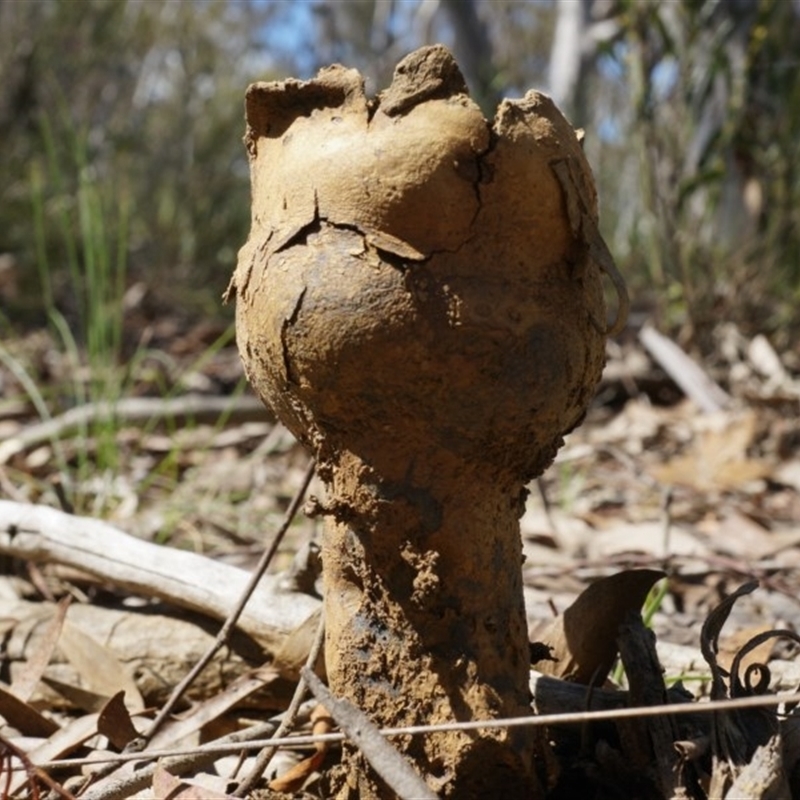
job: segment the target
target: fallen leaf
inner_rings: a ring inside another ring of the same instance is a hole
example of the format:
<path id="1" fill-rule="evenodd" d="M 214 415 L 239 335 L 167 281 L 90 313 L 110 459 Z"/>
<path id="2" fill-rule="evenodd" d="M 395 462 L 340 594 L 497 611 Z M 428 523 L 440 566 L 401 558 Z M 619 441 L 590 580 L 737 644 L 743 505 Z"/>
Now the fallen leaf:
<path id="1" fill-rule="evenodd" d="M 757 561 L 773 553 L 776 547 L 775 537 L 771 531 L 735 509 L 733 509 L 725 514 L 718 527 L 718 535 L 713 535 L 713 541 L 716 551 L 724 553 L 750 561 Z"/>
<path id="2" fill-rule="evenodd" d="M 229 687 L 203 702 L 196 705 L 188 714 L 166 722 L 150 742 L 151 749 L 162 749 L 172 747 L 182 740 L 200 730 L 212 721 L 218 718 L 242 700 L 276 681 L 279 677 L 277 670 L 273 670 L 269 665 L 258 670 L 253 674 L 248 673 L 237 678 Z"/>
<path id="3" fill-rule="evenodd" d="M 132 740 L 137 738 L 139 734 L 133 723 L 129 712 L 124 702 L 125 693 L 121 690 L 108 700 L 99 713 L 98 722 L 98 733 L 107 737 L 113 746 L 119 750 L 123 750 Z"/>
<path id="4" fill-rule="evenodd" d="M 97 693 L 79 686 L 44 675 L 41 682 L 59 694 L 64 698 L 73 706 L 89 713 L 98 713 L 109 699 L 106 695 Z"/>
<path id="5" fill-rule="evenodd" d="M 703 417 L 704 423 L 710 425 L 706 429 L 698 431 L 688 452 L 651 469 L 653 476 L 662 483 L 687 486 L 699 491 L 732 490 L 752 481 L 766 477 L 772 469 L 766 462 L 748 457 L 747 452 L 755 435 L 757 418 L 755 412 L 747 411 L 736 415 L 721 412 L 713 417 Z"/>
<path id="6" fill-rule="evenodd" d="M 233 796 L 215 791 L 207 787 L 188 782 L 182 781 L 160 766 L 155 769 L 152 782 L 153 796 L 154 800 L 233 800 Z"/>
<path id="7" fill-rule="evenodd" d="M 25 669 L 11 684 L 11 691 L 22 700 L 28 700 L 32 695 L 53 655 L 58 643 L 70 603 L 71 597 L 67 596 L 57 604 L 52 618 L 48 623 L 41 637 L 26 660 Z"/>
<path id="8" fill-rule="evenodd" d="M 540 632 L 534 632 L 535 643 L 549 649 L 549 657 L 536 663 L 537 670 L 544 674 L 577 683 L 599 685 L 603 683 L 617 655 L 617 640 L 618 630 L 629 611 L 639 611 L 653 585 L 666 575 L 661 570 L 642 569 L 625 571 L 599 580 L 589 585 L 565 611 L 553 620 Z"/>
<path id="9" fill-rule="evenodd" d="M 665 535 L 665 524 L 660 521 L 638 522 L 627 522 L 620 520 L 604 530 L 594 534 L 586 543 L 586 557 L 591 560 L 601 561 L 622 553 L 645 553 L 660 559 L 671 556 L 707 557 L 709 553 L 708 545 L 691 528 L 671 524 Z"/>
<path id="10" fill-rule="evenodd" d="M 121 690 L 125 691 L 126 703 L 132 712 L 140 711 L 146 706 L 134 680 L 130 673 L 114 654 L 82 629 L 66 620 L 64 624 L 59 642 L 59 646 L 65 656 L 78 671 L 90 691 L 109 698 Z"/>
<path id="11" fill-rule="evenodd" d="M 300 791 L 305 781 L 321 766 L 328 748 L 327 742 L 317 742 L 314 754 L 298 763 L 285 773 L 270 782 L 269 787 L 272 791 L 291 793 Z M 315 707 L 311 714 L 312 728 L 312 734 L 317 735 L 330 732 L 333 726 L 333 721 L 326 709 L 320 704 Z"/>
<path id="12" fill-rule="evenodd" d="M 48 737 L 60 728 L 57 724 L 43 715 L 24 700 L 20 698 L 12 691 L 0 684 L 0 718 L 25 736 L 38 737 Z"/>
<path id="13" fill-rule="evenodd" d="M 286 773 L 278 778 L 271 781 L 269 785 L 270 790 L 278 792 L 291 793 L 297 792 L 301 789 L 303 784 L 321 765 L 325 757 L 324 751 L 316 751 L 314 754 L 299 762 Z"/>

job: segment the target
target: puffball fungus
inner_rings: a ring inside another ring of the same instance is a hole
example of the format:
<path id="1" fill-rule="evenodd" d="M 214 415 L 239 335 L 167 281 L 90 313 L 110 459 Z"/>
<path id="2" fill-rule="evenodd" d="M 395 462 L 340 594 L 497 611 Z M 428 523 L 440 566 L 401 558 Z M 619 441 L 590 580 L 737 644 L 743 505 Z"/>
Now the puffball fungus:
<path id="1" fill-rule="evenodd" d="M 624 288 L 598 231 L 595 185 L 578 136 L 550 99 L 536 91 L 501 103 L 491 124 L 471 100 L 457 65 L 444 46 L 416 50 L 397 66 L 392 86 L 370 101 L 358 72 L 335 65 L 311 80 L 253 84 L 246 93 L 247 145 L 252 176 L 252 225 L 230 288 L 235 293 L 238 343 L 248 378 L 257 393 L 314 456 L 327 489 L 323 558 L 327 672 L 332 692 L 351 700 L 383 727 L 529 714 L 528 647 L 522 589 L 519 526 L 527 483 L 550 465 L 563 438 L 584 416 L 602 372 L 607 328 L 601 277 L 610 274 L 624 303 Z M 445 733 L 393 740 L 442 797 L 531 797 L 536 786 L 533 735 L 521 728 Z M 346 752 L 339 796 L 385 797 L 385 790 L 355 752 Z"/>

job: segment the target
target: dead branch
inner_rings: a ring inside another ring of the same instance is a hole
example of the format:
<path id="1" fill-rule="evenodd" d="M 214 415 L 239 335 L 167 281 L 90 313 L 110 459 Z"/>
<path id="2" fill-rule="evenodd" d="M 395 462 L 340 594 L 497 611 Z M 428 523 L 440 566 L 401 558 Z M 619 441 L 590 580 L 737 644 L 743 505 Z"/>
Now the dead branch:
<path id="1" fill-rule="evenodd" d="M 708 376 L 704 370 L 675 343 L 651 327 L 646 326 L 639 332 L 639 338 L 645 348 L 690 399 L 704 412 L 711 413 L 730 406 L 731 397 Z"/>
<path id="2" fill-rule="evenodd" d="M 234 607 L 250 579 L 250 572 L 193 553 L 156 545 L 136 538 L 100 520 L 72 516 L 54 509 L 9 501 L 0 501 L 0 554 L 41 563 L 66 565 L 104 579 L 118 588 L 134 594 L 159 598 L 180 607 L 223 620 Z M 274 652 L 283 642 L 286 636 L 319 608 L 319 600 L 306 594 L 281 589 L 281 576 L 265 576 L 254 592 L 239 620 L 238 628 L 255 639 L 269 652 Z"/>
<path id="3" fill-rule="evenodd" d="M 179 422 L 192 419 L 199 423 L 216 421 L 221 415 L 226 414 L 238 421 L 267 420 L 272 417 L 260 401 L 251 395 L 228 397 L 196 395 L 184 395 L 171 398 L 124 398 L 114 402 L 100 402 L 87 404 L 73 408 L 58 416 L 29 426 L 0 444 L 0 466 L 8 463 L 13 456 L 30 448 L 69 435 L 84 426 L 104 420 L 110 420 L 141 423 L 156 419 L 168 419 Z"/>

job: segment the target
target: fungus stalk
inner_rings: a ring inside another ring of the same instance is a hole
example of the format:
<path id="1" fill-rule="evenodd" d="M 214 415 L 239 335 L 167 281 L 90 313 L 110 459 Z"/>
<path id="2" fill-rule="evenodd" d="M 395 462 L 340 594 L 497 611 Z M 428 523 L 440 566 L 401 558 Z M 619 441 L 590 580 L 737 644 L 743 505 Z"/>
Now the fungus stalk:
<path id="1" fill-rule="evenodd" d="M 237 335 L 245 369 L 256 392 L 313 454 L 328 492 L 318 509 L 326 517 L 323 545 L 327 673 L 332 692 L 352 701 L 381 726 L 403 726 L 529 714 L 528 644 L 522 588 L 519 525 L 527 483 L 549 466 L 566 433 L 581 421 L 603 368 L 606 316 L 601 280 L 604 271 L 625 294 L 598 231 L 594 181 L 575 132 L 548 98 L 535 92 L 502 103 L 490 124 L 470 99 L 461 74 L 447 49 L 437 45 L 414 52 L 398 65 L 392 85 L 374 100 L 367 100 L 359 73 L 334 65 L 312 80 L 254 84 L 247 92 L 247 144 L 252 176 L 252 227 L 230 288 L 237 298 Z M 531 797 L 536 794 L 533 734 L 518 728 L 393 739 L 440 797 Z M 383 798 L 387 793 L 356 752 L 346 750 L 338 790 L 340 797 Z"/>

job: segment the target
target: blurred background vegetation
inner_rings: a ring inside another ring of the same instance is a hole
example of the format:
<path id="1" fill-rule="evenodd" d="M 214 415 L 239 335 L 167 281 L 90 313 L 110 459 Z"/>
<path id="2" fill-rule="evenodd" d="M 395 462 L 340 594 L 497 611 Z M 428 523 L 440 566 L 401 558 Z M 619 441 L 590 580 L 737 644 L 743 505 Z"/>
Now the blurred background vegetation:
<path id="1" fill-rule="evenodd" d="M 0 0 L 0 330 L 4 338 L 60 318 L 83 346 L 99 336 L 99 350 L 120 348 L 121 331 L 167 314 L 190 324 L 202 319 L 228 324 L 232 312 L 219 301 L 249 228 L 249 179 L 243 146 L 243 95 L 250 81 L 312 76 L 319 67 L 336 61 L 361 69 L 372 93 L 388 83 L 395 61 L 418 45 L 440 41 L 454 48 L 475 97 L 490 118 L 498 99 L 537 87 L 553 95 L 576 126 L 586 128 L 586 149 L 599 183 L 602 229 L 632 289 L 636 309 L 701 350 L 713 345 L 713 326 L 724 320 L 772 335 L 777 348 L 791 346 L 800 279 L 800 1 L 791 0 L 211 0 Z"/>

